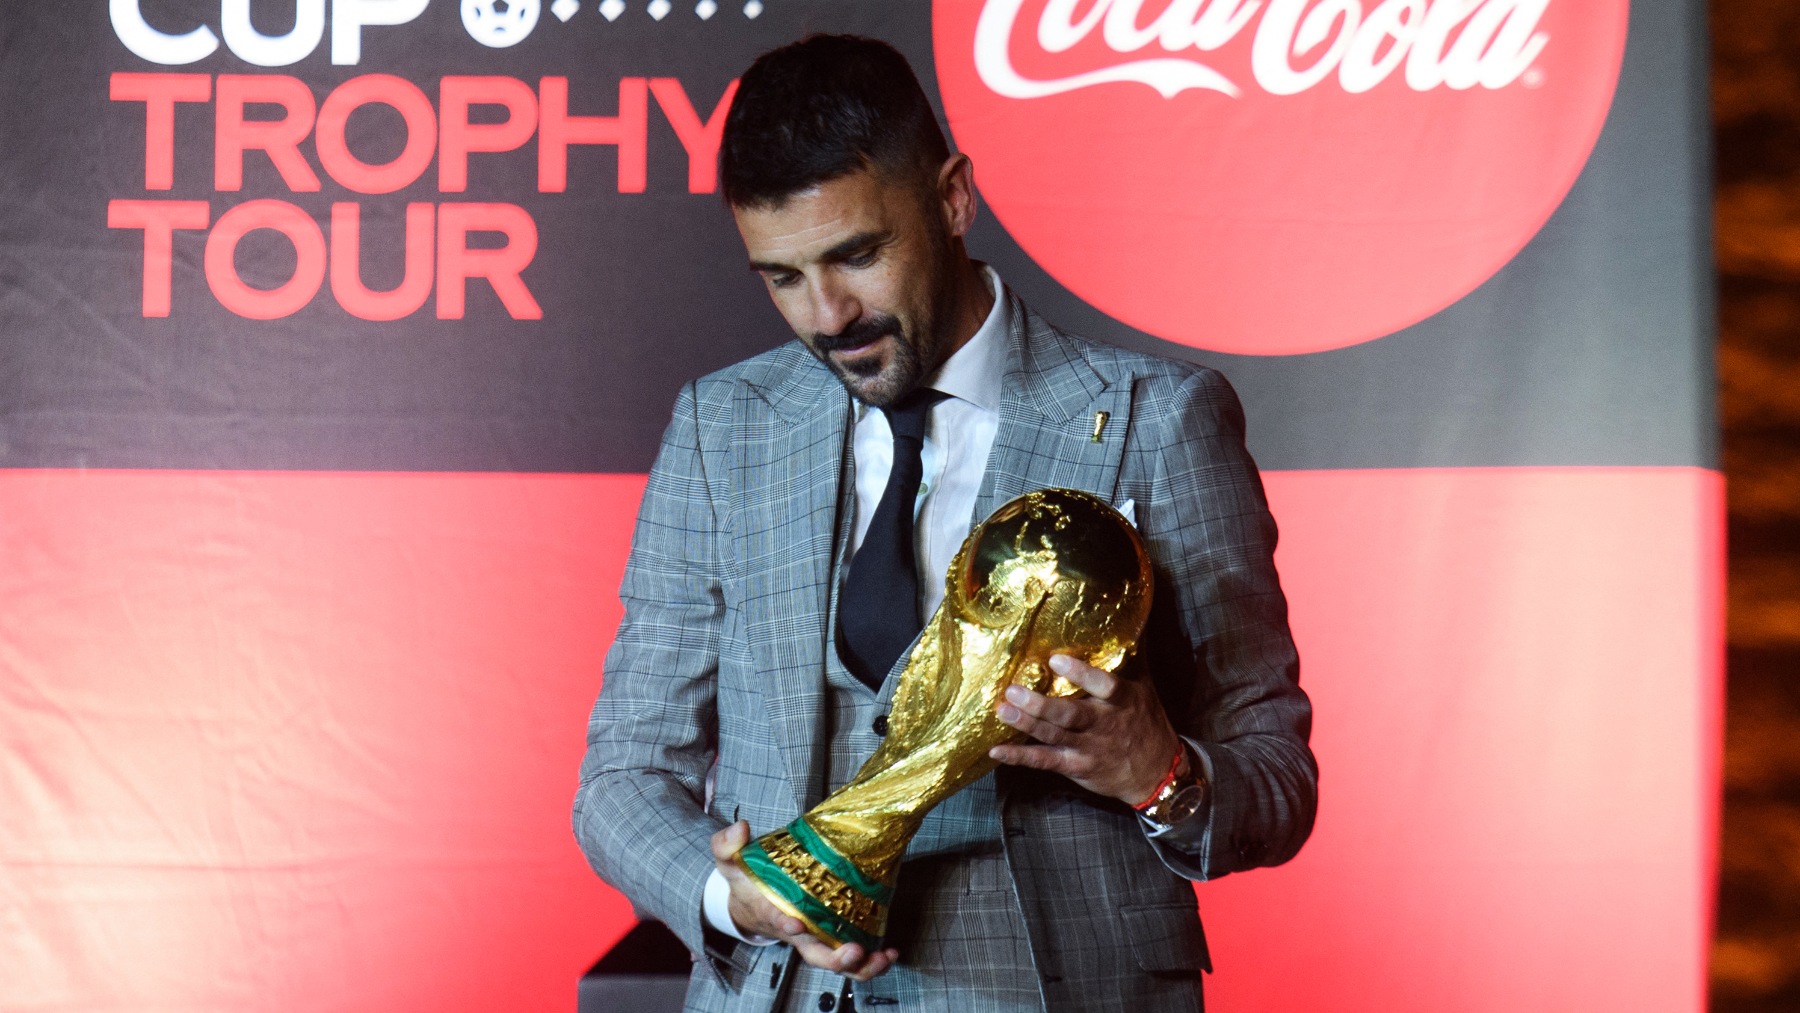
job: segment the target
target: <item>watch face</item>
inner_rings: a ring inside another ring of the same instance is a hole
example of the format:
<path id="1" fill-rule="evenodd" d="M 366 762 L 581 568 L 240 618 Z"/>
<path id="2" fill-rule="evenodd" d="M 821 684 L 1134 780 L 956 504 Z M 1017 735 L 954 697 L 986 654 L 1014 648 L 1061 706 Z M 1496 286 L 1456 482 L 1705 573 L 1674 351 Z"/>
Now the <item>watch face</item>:
<path id="1" fill-rule="evenodd" d="M 1165 822 L 1171 825 L 1185 820 L 1196 814 L 1203 806 L 1206 800 L 1206 790 L 1203 785 L 1193 784 L 1183 788 L 1170 798 L 1165 808 L 1166 817 Z"/>

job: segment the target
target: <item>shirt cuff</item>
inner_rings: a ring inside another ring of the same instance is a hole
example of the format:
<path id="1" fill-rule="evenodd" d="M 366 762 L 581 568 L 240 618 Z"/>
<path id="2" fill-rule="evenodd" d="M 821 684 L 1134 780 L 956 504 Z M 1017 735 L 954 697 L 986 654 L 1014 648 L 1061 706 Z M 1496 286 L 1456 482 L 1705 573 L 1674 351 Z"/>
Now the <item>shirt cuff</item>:
<path id="1" fill-rule="evenodd" d="M 746 934 L 739 929 L 730 915 L 730 887 L 720 871 L 715 867 L 711 872 L 705 886 L 703 896 L 703 914 L 707 922 L 716 930 L 751 946 L 767 946 L 776 943 L 777 939 L 756 934 Z"/>

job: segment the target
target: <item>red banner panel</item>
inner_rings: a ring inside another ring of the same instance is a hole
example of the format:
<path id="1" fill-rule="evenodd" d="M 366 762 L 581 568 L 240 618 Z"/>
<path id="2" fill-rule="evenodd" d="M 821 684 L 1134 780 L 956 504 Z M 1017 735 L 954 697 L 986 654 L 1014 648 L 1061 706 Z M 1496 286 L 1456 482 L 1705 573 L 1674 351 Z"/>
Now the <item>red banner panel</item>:
<path id="1" fill-rule="evenodd" d="M 599 475 L 35 471 L 0 471 L 0 818 L 0 1005 L 9 1011 L 569 1010 L 578 973 L 632 923 L 628 907 L 584 868 L 566 816 L 642 478 Z M 1322 806 L 1315 836 L 1292 864 L 1199 887 L 1216 966 L 1209 1009 L 1484 1013 L 1528 1009 L 1689 1013 L 1702 1009 L 1721 695 L 1722 479 L 1706 469 L 1566 469 L 1273 472 L 1266 479 L 1283 535 L 1280 563 L 1316 711 Z"/>
<path id="2" fill-rule="evenodd" d="M 1320 813 L 1313 837 L 1292 864 L 1199 887 L 1215 965 L 1207 1006 L 1222 1011 L 1327 1010 L 1337 1013 L 1515 1013 L 1522 1010 L 1578 1010 L 1587 1013 L 1695 1013 L 1704 1009 L 1716 828 L 1723 683 L 1723 478 L 1703 469 L 1573 468 L 1294 472 L 1267 475 L 1273 509 L 1284 534 L 1278 559 L 1316 717 L 1313 745 L 1321 766 Z"/>
<path id="3" fill-rule="evenodd" d="M 632 921 L 627 905 L 593 876 L 573 844 L 567 816 L 604 649 L 620 614 L 615 593 L 643 480 L 638 476 L 0 471 L 0 750 L 0 1010 L 25 1011 L 555 1010 L 572 1008 L 576 978 Z"/>

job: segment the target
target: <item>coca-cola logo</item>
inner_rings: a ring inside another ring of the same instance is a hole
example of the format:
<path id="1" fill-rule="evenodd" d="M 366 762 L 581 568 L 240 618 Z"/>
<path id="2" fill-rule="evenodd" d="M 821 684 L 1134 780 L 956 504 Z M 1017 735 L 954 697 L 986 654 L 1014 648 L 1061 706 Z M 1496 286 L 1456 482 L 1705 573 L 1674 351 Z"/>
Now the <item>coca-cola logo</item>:
<path id="1" fill-rule="evenodd" d="M 1185 345 L 1245 354 L 1293 354 L 1338 348 L 1390 334 L 1461 299 L 1512 259 L 1560 204 L 1593 150 L 1618 80 L 1627 27 L 1627 0 L 936 0 L 934 34 L 940 87 L 956 143 L 975 160 L 977 181 L 992 210 L 1027 252 L 1070 290 L 1123 322 Z"/>

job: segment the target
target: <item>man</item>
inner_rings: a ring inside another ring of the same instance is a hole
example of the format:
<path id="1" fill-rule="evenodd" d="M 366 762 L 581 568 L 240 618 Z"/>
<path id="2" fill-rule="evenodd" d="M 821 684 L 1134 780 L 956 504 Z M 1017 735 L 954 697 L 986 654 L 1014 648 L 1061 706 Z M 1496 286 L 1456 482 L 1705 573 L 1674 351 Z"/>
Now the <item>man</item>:
<path id="1" fill-rule="evenodd" d="M 575 813 L 576 834 L 595 869 L 697 952 L 690 1010 L 1199 1010 L 1207 956 L 1189 881 L 1287 860 L 1308 836 L 1315 806 L 1316 767 L 1307 746 L 1310 718 L 1272 559 L 1275 537 L 1232 389 L 1213 371 L 1091 343 L 1046 325 L 963 249 L 977 207 L 970 159 L 949 151 L 924 94 L 900 54 L 873 40 L 818 35 L 764 55 L 744 74 L 724 131 L 722 185 L 752 264 L 798 339 L 685 387 L 647 486 L 621 596 L 627 608 L 593 715 Z M 879 741 L 906 645 L 939 600 L 946 565 L 971 526 L 1015 494 L 1051 485 L 1090 490 L 1133 516 L 1156 567 L 1155 608 L 1135 662 L 1117 678 L 1065 657 L 1052 665 L 1089 692 L 1083 701 L 1057 701 L 1016 689 L 997 714 L 1030 738 L 992 753 L 1003 767 L 934 809 L 908 851 L 883 948 L 827 947 L 765 901 L 729 860 L 752 836 L 783 826 L 850 778 Z"/>

